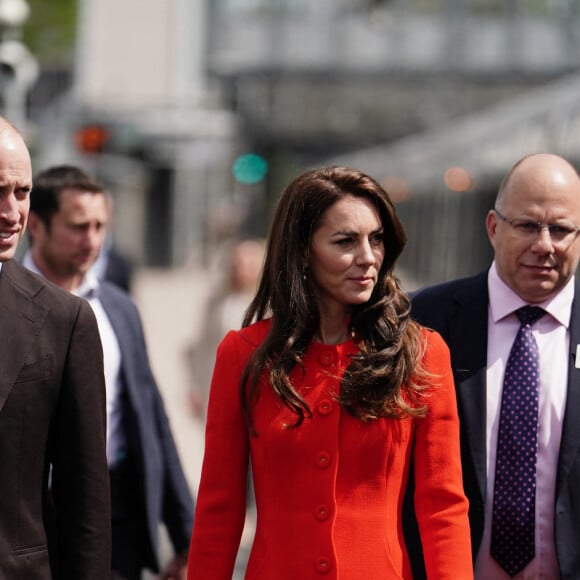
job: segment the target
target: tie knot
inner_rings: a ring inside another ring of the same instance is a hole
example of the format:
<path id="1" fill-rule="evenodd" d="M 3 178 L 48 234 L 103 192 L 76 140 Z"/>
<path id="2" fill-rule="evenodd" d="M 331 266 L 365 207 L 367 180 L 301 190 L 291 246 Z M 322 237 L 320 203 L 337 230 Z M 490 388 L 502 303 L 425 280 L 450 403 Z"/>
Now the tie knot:
<path id="1" fill-rule="evenodd" d="M 539 307 L 527 305 L 520 308 L 515 312 L 521 324 L 524 325 L 528 324 L 531 325 L 541 318 L 546 312 L 545 310 Z"/>

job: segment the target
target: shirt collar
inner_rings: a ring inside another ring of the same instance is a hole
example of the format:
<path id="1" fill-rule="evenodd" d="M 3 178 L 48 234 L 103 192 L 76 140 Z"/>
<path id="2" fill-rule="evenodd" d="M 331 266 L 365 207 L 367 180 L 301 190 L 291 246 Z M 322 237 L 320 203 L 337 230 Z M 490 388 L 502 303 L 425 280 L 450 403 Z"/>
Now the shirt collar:
<path id="1" fill-rule="evenodd" d="M 82 282 L 77 289 L 73 291 L 73 294 L 85 299 L 89 300 L 98 296 L 99 290 L 99 281 L 96 275 L 95 275 L 90 268 L 89 270 L 85 275 Z"/>
<path id="2" fill-rule="evenodd" d="M 517 309 L 527 304 L 524 300 L 520 297 L 500 278 L 494 261 L 491 266 L 488 275 L 489 304 L 492 317 L 494 323 L 499 321 L 513 313 Z M 574 277 L 572 277 L 562 289 L 554 296 L 540 303 L 534 305 L 542 308 L 567 329 L 570 323 L 572 304 L 574 297 Z"/>

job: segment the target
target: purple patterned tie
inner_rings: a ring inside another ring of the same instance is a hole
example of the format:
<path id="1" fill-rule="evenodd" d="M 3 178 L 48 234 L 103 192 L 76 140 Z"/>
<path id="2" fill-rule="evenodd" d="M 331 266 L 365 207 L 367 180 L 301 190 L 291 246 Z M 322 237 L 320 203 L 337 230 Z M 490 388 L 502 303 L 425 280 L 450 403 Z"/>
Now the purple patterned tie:
<path id="1" fill-rule="evenodd" d="M 491 540 L 491 555 L 512 578 L 534 558 L 536 468 L 538 437 L 538 410 L 539 356 L 537 343 L 532 334 L 531 325 L 544 315 L 545 311 L 538 307 L 526 306 L 515 311 L 521 324 L 513 344 L 506 367 L 501 404 L 497 449 Z"/>

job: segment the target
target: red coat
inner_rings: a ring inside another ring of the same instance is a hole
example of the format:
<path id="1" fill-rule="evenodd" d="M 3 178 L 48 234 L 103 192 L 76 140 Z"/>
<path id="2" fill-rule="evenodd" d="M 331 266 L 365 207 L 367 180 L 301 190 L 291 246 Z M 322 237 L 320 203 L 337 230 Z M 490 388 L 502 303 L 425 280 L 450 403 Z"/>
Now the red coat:
<path id="1" fill-rule="evenodd" d="M 356 352 L 356 345 L 351 341 L 336 346 L 312 342 L 304 356 L 305 376 L 297 366 L 290 377 L 314 413 L 299 428 L 286 428 L 296 419 L 263 382 L 254 416 L 258 437 L 248 437 L 239 402 L 239 379 L 250 354 L 264 338 L 269 322 L 263 321 L 226 336 L 218 350 L 208 408 L 206 446 L 189 557 L 189 580 L 230 580 L 244 522 L 248 460 L 251 455 L 258 520 L 246 574 L 247 580 L 305 580 L 318 578 L 348 580 L 387 580 L 412 577 L 402 534 L 401 509 L 414 444 L 416 479 L 416 510 L 425 550 L 428 578 L 472 579 L 472 567 L 466 499 L 462 488 L 457 411 L 448 350 L 438 333 L 423 331 L 428 344 L 425 365 L 441 386 L 433 390 L 428 400 L 429 412 L 427 419 L 384 419 L 363 423 L 340 408 L 331 395 L 339 390 L 339 378 L 349 363 L 348 354 Z"/>

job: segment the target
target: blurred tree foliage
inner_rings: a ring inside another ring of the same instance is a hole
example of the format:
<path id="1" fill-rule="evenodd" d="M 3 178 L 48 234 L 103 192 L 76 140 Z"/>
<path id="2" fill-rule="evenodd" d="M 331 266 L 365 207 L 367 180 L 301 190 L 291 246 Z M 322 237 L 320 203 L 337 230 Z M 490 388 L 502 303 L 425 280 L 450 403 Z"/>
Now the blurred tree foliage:
<path id="1" fill-rule="evenodd" d="M 77 0 L 27 0 L 30 7 L 30 15 L 23 28 L 23 40 L 29 49 L 35 56 L 41 65 L 69 65 L 72 61 L 76 30 L 77 6 Z"/>

